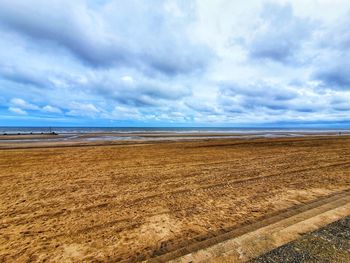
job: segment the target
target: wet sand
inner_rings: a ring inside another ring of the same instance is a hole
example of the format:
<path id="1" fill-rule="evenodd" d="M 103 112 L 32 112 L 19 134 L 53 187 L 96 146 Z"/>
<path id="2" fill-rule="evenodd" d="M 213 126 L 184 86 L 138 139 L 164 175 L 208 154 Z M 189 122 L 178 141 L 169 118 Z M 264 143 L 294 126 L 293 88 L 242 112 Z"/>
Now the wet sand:
<path id="1" fill-rule="evenodd" d="M 69 261 L 73 262 L 88 261 L 124 261 L 131 262 L 149 259 L 231 231 L 294 208 L 298 206 L 350 188 L 350 136 L 306 136 L 297 138 L 219 139 L 212 139 L 183 142 L 135 142 L 131 141 L 63 142 L 0 143 L 0 216 L 1 220 L 0 235 L 0 262 L 27 261 Z"/>
<path id="2" fill-rule="evenodd" d="M 87 145 L 109 145 L 153 143 L 164 142 L 187 141 L 207 141 L 214 140 L 241 139 L 248 140 L 262 138 L 292 138 L 313 137 L 350 136 L 350 131 L 344 131 L 340 133 L 336 131 L 309 132 L 291 131 L 274 131 L 233 133 L 229 132 L 224 133 L 206 132 L 125 132 L 108 132 L 80 133 L 64 133 L 58 134 L 46 133 L 42 134 L 38 133 L 5 134 L 0 134 L 0 149 L 4 149 L 46 147 L 86 146 Z"/>

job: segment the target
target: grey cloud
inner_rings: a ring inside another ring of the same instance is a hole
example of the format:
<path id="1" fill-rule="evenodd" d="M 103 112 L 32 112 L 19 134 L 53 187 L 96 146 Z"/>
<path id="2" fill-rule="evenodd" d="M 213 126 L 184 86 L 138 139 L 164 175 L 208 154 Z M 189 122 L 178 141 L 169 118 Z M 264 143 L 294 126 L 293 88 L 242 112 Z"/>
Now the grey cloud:
<path id="1" fill-rule="evenodd" d="M 348 69 L 349 68 L 338 68 L 340 69 L 334 68 L 330 68 L 332 69 L 325 70 L 325 69 L 321 70 L 315 74 L 315 77 L 319 80 L 323 81 L 324 85 L 328 88 L 345 89 L 350 89 L 350 73 Z"/>
<path id="2" fill-rule="evenodd" d="M 211 10 L 216 5 L 225 8 L 238 8 L 241 4 L 220 5 L 213 3 L 202 4 L 205 8 L 192 9 L 188 1 L 170 2 L 177 5 L 181 2 L 183 6 L 169 7 L 176 13 L 172 14 L 164 7 L 165 1 L 157 0 L 150 2 L 131 0 L 126 1 L 54 0 L 50 1 L 36 0 L 19 1 L 1 0 L 0 5 L 0 33 L 1 37 L 0 60 L 0 93 L 3 98 L 0 102 L 0 114 L 29 114 L 25 117 L 53 116 L 84 121 L 104 119 L 99 124 L 108 124 L 108 120 L 140 120 L 151 123 L 155 120 L 167 123 L 174 121 L 183 121 L 212 124 L 259 123 L 274 121 L 297 121 L 340 119 L 349 114 L 350 60 L 350 42 L 347 19 L 334 26 L 316 25 L 309 12 L 310 19 L 300 17 L 297 12 L 307 15 L 310 10 L 293 9 L 292 5 L 268 4 L 264 0 L 262 12 L 247 14 L 253 18 L 258 17 L 258 22 L 226 15 L 233 10 Z M 239 46 L 229 44 L 232 34 L 231 24 L 242 25 L 242 29 L 232 26 L 238 38 L 244 38 Z M 9 104 L 12 98 L 21 98 L 25 103 L 19 101 Z M 246 8 L 248 13 L 255 9 Z M 247 7 L 255 5 L 248 2 Z"/>
<path id="3" fill-rule="evenodd" d="M 121 76 L 118 71 L 107 71 L 98 73 L 91 76 L 87 76 L 86 83 L 78 84 L 75 86 L 92 94 L 96 94 L 108 101 L 116 102 L 125 105 L 140 107 L 161 106 L 176 101 L 180 100 L 185 97 L 191 95 L 191 90 L 187 85 L 180 82 L 174 82 L 170 79 L 157 79 L 149 78 L 134 72 L 133 76 Z"/>
<path id="4" fill-rule="evenodd" d="M 340 95 L 336 96 L 336 95 L 332 97 L 330 103 L 332 107 L 335 111 L 350 111 L 350 102 L 349 104 L 350 98 L 350 93 L 345 93 L 347 94 L 342 94 L 342 96 Z"/>
<path id="5" fill-rule="evenodd" d="M 316 80 L 321 81 L 324 88 L 343 90 L 350 90 L 350 61 L 349 63 L 350 56 L 350 51 L 340 51 L 340 54 L 328 57 L 327 61 L 321 60 L 316 67 L 315 71 L 312 77 Z"/>
<path id="6" fill-rule="evenodd" d="M 324 110 L 328 108 L 330 109 L 330 104 L 328 96 L 322 99 L 322 95 L 316 93 L 309 87 L 304 87 L 304 90 L 309 90 L 310 94 L 304 97 L 304 95 L 298 93 L 299 87 L 289 87 L 282 83 L 267 83 L 263 81 L 260 83 L 252 83 L 244 85 L 235 83 L 225 83 L 221 85 L 219 100 L 219 104 L 223 107 L 224 111 L 236 113 L 243 112 L 247 113 L 252 112 L 267 112 L 271 115 L 281 115 L 281 117 L 288 112 L 303 113 L 310 113 Z"/>
<path id="7" fill-rule="evenodd" d="M 290 100 L 298 96 L 297 92 L 293 89 L 285 86 L 281 86 L 274 84 L 262 81 L 257 83 L 256 82 L 244 85 L 239 84 L 230 82 L 224 82 L 220 83 L 220 93 L 224 95 L 234 96 L 237 95 L 243 95 L 248 97 L 259 98 L 269 98 L 278 101 L 283 101 Z"/>
<path id="8" fill-rule="evenodd" d="M 20 84 L 28 87 L 32 87 L 44 90 L 52 89 L 51 90 L 60 88 L 65 87 L 78 87 L 82 85 L 83 80 L 79 76 L 69 73 L 58 72 L 51 70 L 46 70 L 38 69 L 34 67 L 31 68 L 24 65 L 17 66 L 9 65 L 0 65 L 0 78 L 5 80 L 10 81 L 16 84 Z"/>
<path id="9" fill-rule="evenodd" d="M 323 29 L 318 37 L 318 41 L 317 45 L 321 48 L 329 49 L 329 48 L 341 51 L 350 50 L 350 34 L 349 30 L 350 16 L 350 10 L 348 10 L 345 16 L 339 17 L 335 22 L 323 27 Z"/>
<path id="10" fill-rule="evenodd" d="M 260 15 L 260 23 L 252 34 L 252 35 L 249 39 L 245 39 L 245 43 L 251 58 L 258 59 L 265 59 L 285 63 L 295 63 L 299 61 L 296 55 L 303 43 L 311 34 L 313 28 L 313 24 L 310 20 L 298 17 L 294 15 L 292 7 L 290 4 L 280 5 L 271 3 L 271 4 L 264 5 L 263 9 Z"/>
<path id="11" fill-rule="evenodd" d="M 151 54 L 144 56 L 144 60 L 148 62 L 152 69 L 166 74 L 172 76 L 179 74 L 191 73 L 195 72 L 199 72 L 203 71 L 211 59 L 214 55 L 213 53 L 209 48 L 192 46 L 187 46 L 182 43 L 175 44 L 169 43 L 167 50 L 160 50 L 154 54 Z"/>
<path id="12" fill-rule="evenodd" d="M 20 69 L 16 67 L 10 66 L 0 65 L 0 77 L 7 80 L 17 83 L 25 85 L 31 85 L 37 87 L 41 87 L 41 88 L 50 86 L 50 84 L 46 77 L 42 76 L 42 75 L 30 70 L 26 69 Z"/>
<path id="13" fill-rule="evenodd" d="M 212 54 L 208 48 L 200 44 L 191 44 L 186 33 L 185 23 L 173 23 L 169 14 L 164 13 L 162 2 L 158 3 L 159 8 L 153 8 L 151 13 L 142 3 L 136 1 L 122 2 L 114 2 L 101 9 L 92 9 L 82 1 L 51 1 L 47 3 L 39 0 L 23 1 L 16 1 L 5 0 L 0 3 L 0 24 L 43 45 L 52 45 L 64 48 L 84 63 L 94 67 L 110 67 L 131 66 L 147 71 L 156 71 L 169 75 L 181 74 L 203 69 L 207 64 Z"/>
<path id="14" fill-rule="evenodd" d="M 61 95 L 65 92 L 70 91 L 70 96 L 63 100 L 68 108 L 69 98 L 76 101 L 78 96 L 85 101 L 92 98 L 97 95 L 104 101 L 137 107 L 143 107 L 162 106 L 167 104 L 171 101 L 172 103 L 192 94 L 192 91 L 187 85 L 169 78 L 160 77 L 156 78 L 150 78 L 132 70 L 123 70 L 132 72 L 133 77 L 123 75 L 123 71 L 113 70 L 99 70 L 84 74 L 75 75 L 70 73 L 56 72 L 37 72 L 15 67 L 2 67 L 0 70 L 0 76 L 5 79 L 27 86 L 33 86 L 41 88 L 37 93 L 45 93 L 49 88 L 52 95 L 56 94 Z M 55 100 L 43 103 L 57 104 Z M 74 110 L 72 115 L 79 110 Z M 45 98 L 48 95 L 43 94 Z"/>
<path id="15" fill-rule="evenodd" d="M 348 11 L 348 16 L 339 18 L 336 23 L 324 28 L 317 41 L 318 55 L 317 59 L 314 64 L 314 71 L 310 78 L 322 82 L 320 88 L 339 90 L 350 90 L 350 38 L 349 27 L 350 21 L 349 17 L 350 13 Z"/>
<path id="16" fill-rule="evenodd" d="M 185 103 L 186 106 L 193 110 L 201 113 L 212 114 L 218 114 L 218 112 L 216 108 L 212 105 L 208 103 L 204 102 L 200 102 L 192 99 L 186 102 Z"/>
<path id="17" fill-rule="evenodd" d="M 79 1 L 75 4 L 65 1 L 53 1 L 48 4 L 41 1 L 25 1 L 17 2 L 4 0 L 0 5 L 0 22 L 4 25 L 23 35 L 30 37 L 34 40 L 41 41 L 41 44 L 45 44 L 43 41 L 48 41 L 59 46 L 66 48 L 80 59 L 92 65 L 99 66 L 105 66 L 110 64 L 114 61 L 119 62 L 126 52 L 120 48 L 117 42 L 97 26 L 101 22 L 96 20 L 86 7 Z M 58 11 L 55 14 L 54 10 Z"/>

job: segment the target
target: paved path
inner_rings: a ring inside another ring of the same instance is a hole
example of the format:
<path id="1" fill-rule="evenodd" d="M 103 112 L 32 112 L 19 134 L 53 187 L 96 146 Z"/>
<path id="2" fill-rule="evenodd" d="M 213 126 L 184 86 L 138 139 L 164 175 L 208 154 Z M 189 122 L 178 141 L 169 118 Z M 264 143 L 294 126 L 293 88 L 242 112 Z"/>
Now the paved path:
<path id="1" fill-rule="evenodd" d="M 282 246 L 271 251 L 251 261 L 250 263 L 274 263 L 281 262 L 285 263 L 306 262 L 350 262 L 350 216 L 349 216 L 328 225 L 316 231 L 304 235 L 299 239 Z"/>

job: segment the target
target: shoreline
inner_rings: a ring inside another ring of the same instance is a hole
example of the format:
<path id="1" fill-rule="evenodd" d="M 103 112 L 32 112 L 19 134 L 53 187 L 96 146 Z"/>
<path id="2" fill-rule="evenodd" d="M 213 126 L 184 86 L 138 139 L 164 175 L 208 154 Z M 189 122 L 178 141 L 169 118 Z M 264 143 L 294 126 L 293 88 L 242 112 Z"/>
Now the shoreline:
<path id="1" fill-rule="evenodd" d="M 0 148 L 6 148 L 6 145 L 14 144 L 18 146 L 22 144 L 31 144 L 36 145 L 42 143 L 65 144 L 70 143 L 74 144 L 81 143 L 85 144 L 92 143 L 130 143 L 159 142 L 182 141 L 221 140 L 237 140 L 265 139 L 284 138 L 319 137 L 325 137 L 350 136 L 350 132 L 331 132 L 327 131 L 323 132 L 279 132 L 269 132 L 231 133 L 173 133 L 169 132 L 161 133 L 157 132 L 131 133 L 109 133 L 105 132 L 97 133 L 62 133 L 64 134 L 50 133 L 43 134 L 35 133 L 12 134 L 0 135 Z"/>
<path id="2" fill-rule="evenodd" d="M 57 139 L 58 134 L 53 138 L 22 140 L 0 140 L 0 150 L 33 149 L 40 148 L 44 149 L 55 148 L 84 147 L 89 147 L 128 146 L 126 147 L 149 145 L 155 145 L 183 143 L 187 144 L 196 143 L 214 143 L 219 145 L 228 143 L 231 144 L 246 144 L 276 143 L 291 142 L 317 140 L 325 140 L 334 139 L 338 140 L 346 139 L 344 140 L 350 139 L 350 135 L 344 134 L 340 135 L 334 134 L 318 134 L 294 136 L 270 137 L 245 137 L 241 136 L 223 137 L 218 136 L 208 137 L 199 136 L 195 137 L 168 137 L 168 136 L 144 139 L 136 140 L 131 139 L 117 140 L 103 140 L 105 139 L 98 140 L 95 134 L 88 135 L 84 135 L 84 140 L 75 136 L 63 137 Z M 89 140 L 89 138 L 94 138 L 93 140 Z M 97 136 L 101 136 L 101 134 L 97 135 Z M 125 138 L 129 138 L 126 135 Z"/>
<path id="3" fill-rule="evenodd" d="M 46 149 L 53 148 L 85 147 L 89 147 L 128 146 L 126 147 L 149 145 L 156 145 L 180 143 L 188 144 L 195 143 L 214 143 L 219 145 L 229 143 L 230 145 L 241 144 L 256 144 L 292 142 L 318 140 L 341 139 L 350 139 L 350 135 L 344 134 L 340 135 L 334 134 L 333 135 L 327 134 L 318 134 L 294 136 L 268 137 L 262 137 L 258 136 L 254 137 L 245 137 L 241 136 L 223 137 L 218 136 L 208 137 L 199 136 L 195 137 L 171 137 L 166 136 L 160 137 L 136 140 L 131 139 L 117 140 L 113 140 L 95 139 L 97 134 L 92 134 L 83 136 L 84 139 L 68 136 L 70 137 L 62 137 L 56 140 L 57 135 L 53 138 L 23 140 L 0 140 L 0 150 L 6 150 L 46 148 Z M 89 138 L 94 138 L 93 140 L 89 140 Z"/>

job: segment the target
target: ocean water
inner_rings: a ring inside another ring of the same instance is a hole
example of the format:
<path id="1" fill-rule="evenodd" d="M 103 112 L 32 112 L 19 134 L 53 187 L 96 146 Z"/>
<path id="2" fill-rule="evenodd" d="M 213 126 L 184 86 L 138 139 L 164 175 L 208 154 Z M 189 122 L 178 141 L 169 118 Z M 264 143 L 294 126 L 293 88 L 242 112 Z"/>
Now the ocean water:
<path id="1" fill-rule="evenodd" d="M 274 134 L 275 133 L 324 133 L 343 132 L 350 133 L 350 129 L 342 129 L 340 128 L 336 129 L 308 128 L 239 128 L 217 127 L 50 127 L 0 127 L 0 134 L 8 133 L 6 134 L 29 133 L 42 133 L 55 132 L 59 134 L 75 134 L 98 133 L 113 133 L 117 134 L 130 133 L 175 133 L 184 134 L 188 133 L 199 134 L 203 133 L 204 134 L 209 133 L 213 134 L 217 133 L 240 134 L 251 134 L 262 133 L 266 134 L 270 133 Z"/>

